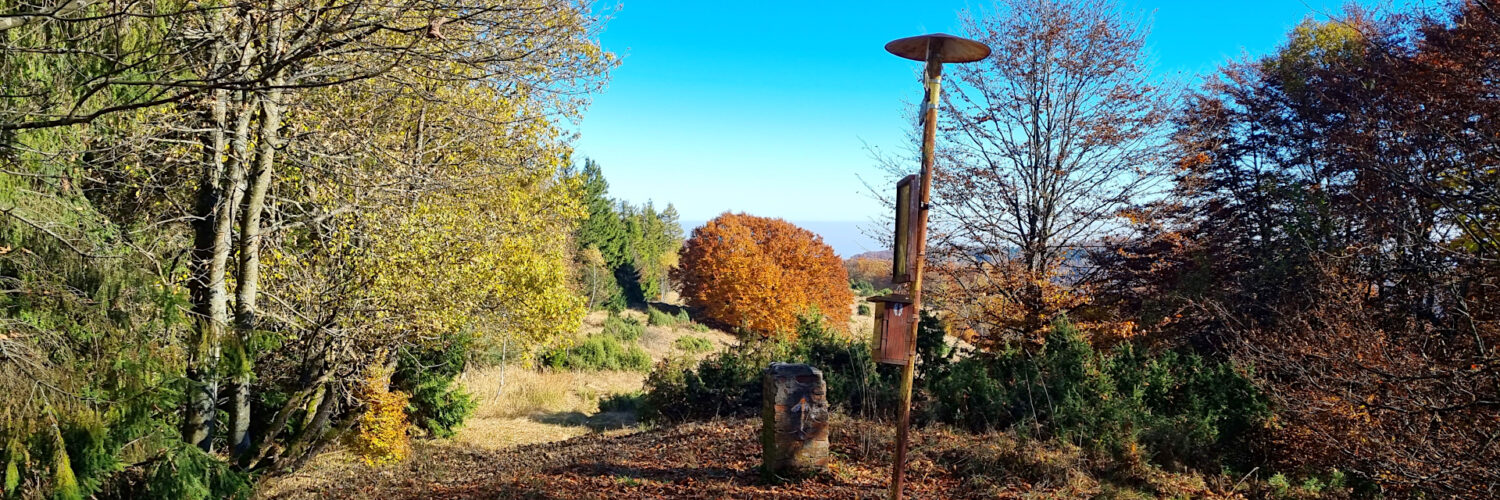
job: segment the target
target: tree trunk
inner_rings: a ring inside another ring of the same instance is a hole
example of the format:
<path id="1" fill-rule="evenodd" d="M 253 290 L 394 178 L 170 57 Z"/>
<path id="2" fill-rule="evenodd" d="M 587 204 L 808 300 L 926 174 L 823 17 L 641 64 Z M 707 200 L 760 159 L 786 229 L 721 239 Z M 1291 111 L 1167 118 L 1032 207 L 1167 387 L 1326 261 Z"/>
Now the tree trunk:
<path id="1" fill-rule="evenodd" d="M 308 405 L 309 409 L 301 430 L 288 444 L 287 451 L 283 453 L 276 459 L 278 469 L 284 461 L 299 462 L 301 457 L 307 453 L 310 448 L 322 438 L 329 425 L 332 410 L 337 401 L 330 384 L 324 383 L 314 394 Z"/>
<path id="2" fill-rule="evenodd" d="M 236 202 L 233 194 L 238 183 L 236 171 L 240 162 L 232 155 L 228 166 L 225 161 L 226 131 L 230 96 L 228 91 L 220 89 L 210 93 L 208 133 L 204 141 L 204 171 L 199 184 L 193 222 L 194 242 L 189 265 L 192 275 L 189 286 L 195 319 L 185 375 L 188 381 L 188 401 L 182 424 L 183 439 L 206 451 L 212 448 L 217 392 L 217 368 L 220 351 L 219 343 L 228 322 L 227 293 L 224 282 L 231 239 L 230 211 Z M 216 43 L 211 52 L 210 71 L 217 71 L 227 52 L 222 43 Z M 239 132 L 248 128 L 248 117 L 237 109 L 236 136 L 237 145 L 242 138 Z M 214 30 L 222 35 L 226 24 L 222 13 L 212 24 Z"/>
<path id="3" fill-rule="evenodd" d="M 259 257 L 262 238 L 261 223 L 267 192 L 274 179 L 273 171 L 276 148 L 280 145 L 279 130 L 281 123 L 281 76 L 273 73 L 268 80 L 269 87 L 258 95 L 260 118 L 255 169 L 249 178 L 240 222 L 239 263 L 237 280 L 235 318 L 236 345 L 242 348 L 247 345 L 257 325 L 256 302 L 259 289 Z M 233 457 L 245 458 L 252 445 L 248 430 L 251 417 L 250 402 L 250 382 L 254 367 L 253 353 L 243 352 L 232 378 L 234 426 L 231 437 Z M 271 67 L 280 54 L 281 36 L 281 13 L 277 2 L 272 2 L 269 32 L 264 49 L 264 67 Z"/>

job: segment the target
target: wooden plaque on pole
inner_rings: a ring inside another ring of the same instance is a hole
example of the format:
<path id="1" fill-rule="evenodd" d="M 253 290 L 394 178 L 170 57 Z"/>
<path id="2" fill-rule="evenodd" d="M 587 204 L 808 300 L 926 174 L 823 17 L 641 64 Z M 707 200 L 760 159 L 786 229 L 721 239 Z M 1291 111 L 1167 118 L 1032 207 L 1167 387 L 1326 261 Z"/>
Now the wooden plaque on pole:
<path id="1" fill-rule="evenodd" d="M 912 282 L 917 257 L 916 242 L 917 219 L 920 213 L 920 178 L 915 175 L 909 175 L 898 182 L 895 201 L 895 227 L 894 234 L 892 283 L 899 284 Z"/>

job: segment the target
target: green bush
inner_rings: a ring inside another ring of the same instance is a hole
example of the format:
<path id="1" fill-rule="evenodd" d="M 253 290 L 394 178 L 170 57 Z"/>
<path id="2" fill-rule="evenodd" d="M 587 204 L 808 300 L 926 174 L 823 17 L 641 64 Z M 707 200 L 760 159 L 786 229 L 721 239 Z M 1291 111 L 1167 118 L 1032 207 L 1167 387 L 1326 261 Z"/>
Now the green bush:
<path id="1" fill-rule="evenodd" d="M 1268 401 L 1247 376 L 1231 364 L 1210 362 L 1198 356 L 1165 352 L 1151 357 L 1125 344 L 1108 353 L 1097 352 L 1066 320 L 1055 323 L 1040 354 L 1013 349 L 960 361 L 932 384 L 932 414 L 935 419 L 979 431 L 1004 428 L 1019 422 L 1035 423 L 1040 430 L 1084 447 L 1120 454 L 1133 452 L 1137 444 L 1146 447 L 1158 462 L 1190 463 L 1212 468 L 1244 448 L 1244 439 L 1270 415 Z"/>
<path id="2" fill-rule="evenodd" d="M 582 342 L 572 346 L 555 348 L 543 353 L 541 357 L 541 364 L 556 369 L 581 370 L 612 370 L 645 371 L 651 369 L 651 361 L 649 355 L 637 345 L 626 345 L 622 343 L 620 337 L 606 333 L 589 335 Z"/>
<path id="3" fill-rule="evenodd" d="M 31 498 L 25 494 L 28 488 L 47 492 L 46 497 L 57 499 L 89 498 L 102 491 L 113 476 L 124 468 L 118 459 L 120 444 L 110 439 L 110 427 L 102 415 L 92 410 L 83 409 L 73 413 L 53 413 L 56 420 L 31 429 L 0 429 L 0 444 L 4 444 L 0 457 L 3 461 L 3 488 L 0 492 L 0 498 Z"/>
<path id="4" fill-rule="evenodd" d="M 859 304 L 857 307 L 857 314 L 863 316 L 867 316 L 871 314 L 871 307 L 867 304 Z"/>
<path id="5" fill-rule="evenodd" d="M 636 391 L 634 392 L 612 394 L 600 400 L 598 404 L 600 412 L 636 412 L 640 408 L 644 395 L 643 391 Z"/>
<path id="6" fill-rule="evenodd" d="M 669 314 L 654 307 L 648 307 L 648 324 L 654 326 L 674 327 L 680 325 L 687 325 L 693 321 L 685 309 L 679 309 L 676 314 Z"/>
<path id="7" fill-rule="evenodd" d="M 97 414 L 91 411 L 85 411 L 75 415 L 62 425 L 62 437 L 66 445 L 66 452 L 72 473 L 76 480 L 80 494 L 85 497 L 89 496 L 99 491 L 108 477 L 123 469 L 116 455 L 117 447 L 111 446 L 107 443 L 108 431 L 104 420 Z"/>
<path id="8" fill-rule="evenodd" d="M 648 322 L 647 323 L 652 326 L 658 326 L 671 327 L 677 325 L 677 318 L 674 316 L 659 310 L 654 307 L 647 307 Z"/>
<path id="9" fill-rule="evenodd" d="M 689 336 L 679 337 L 674 342 L 674 347 L 689 354 L 694 354 L 711 351 L 714 345 L 709 340 L 699 337 Z"/>
<path id="10" fill-rule="evenodd" d="M 3 489 L 0 489 L 0 497 L 11 498 L 17 494 L 21 481 L 21 468 L 26 459 L 23 447 L 15 435 L 11 435 L 7 437 L 3 455 L 5 463 Z"/>
<path id="11" fill-rule="evenodd" d="M 977 358 L 968 358 L 955 363 L 946 376 L 932 383 L 929 389 L 935 403 L 931 406 L 932 417 L 937 420 L 979 432 L 1008 427 L 1012 423 L 1015 412 L 1011 407 L 1014 399 L 1008 386 L 992 373 L 993 364 Z"/>
<path id="12" fill-rule="evenodd" d="M 253 493 L 253 485 L 248 474 L 233 469 L 226 463 L 193 446 L 174 440 L 165 455 L 150 465 L 146 471 L 146 480 L 139 490 L 124 496 L 130 498 L 197 500 L 220 499 L 249 499 Z"/>
<path id="13" fill-rule="evenodd" d="M 613 314 L 606 318 L 603 327 L 603 333 L 624 342 L 635 342 L 644 334 L 645 328 L 636 318 L 624 317 Z"/>
<path id="14" fill-rule="evenodd" d="M 673 358 L 658 364 L 647 379 L 641 414 L 642 420 L 673 422 L 731 416 L 750 416 L 760 411 L 763 370 L 773 361 L 808 363 L 824 372 L 828 401 L 849 411 L 871 414 L 893 406 L 895 381 L 894 372 L 878 370 L 863 339 L 850 340 L 831 330 L 819 320 L 805 319 L 800 323 L 795 341 L 764 339 L 743 342 L 694 364 L 689 359 Z"/>
<path id="15" fill-rule="evenodd" d="M 462 335 L 436 345 L 417 347 L 402 350 L 398 359 L 397 368 L 392 377 L 392 388 L 411 394 L 407 410 L 413 424 L 427 431 L 432 437 L 443 438 L 451 437 L 477 407 L 477 401 L 460 387 L 454 385 L 455 378 L 463 371 L 472 343 L 472 336 Z"/>
<path id="16" fill-rule="evenodd" d="M 1196 355 L 1167 351 L 1151 357 L 1127 345 L 1121 345 L 1107 363 L 1106 370 L 1116 384 L 1117 391 L 1130 396 L 1132 402 L 1145 410 L 1141 415 L 1142 441 L 1163 460 L 1211 465 L 1219 456 L 1236 460 L 1249 457 L 1234 456 L 1247 448 L 1246 440 L 1271 414 L 1268 398 L 1253 383 L 1248 369 L 1240 369 L 1231 363 L 1213 362 Z"/>

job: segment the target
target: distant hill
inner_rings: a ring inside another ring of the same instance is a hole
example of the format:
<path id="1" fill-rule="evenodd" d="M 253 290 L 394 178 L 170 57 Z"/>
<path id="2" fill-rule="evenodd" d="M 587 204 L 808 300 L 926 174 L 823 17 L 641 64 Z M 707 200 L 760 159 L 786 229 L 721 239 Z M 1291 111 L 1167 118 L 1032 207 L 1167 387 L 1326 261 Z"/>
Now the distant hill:
<path id="1" fill-rule="evenodd" d="M 894 254 L 892 250 L 877 250 L 873 251 L 869 251 L 857 254 L 847 257 L 847 260 L 862 259 L 887 260 L 892 260 Z"/>

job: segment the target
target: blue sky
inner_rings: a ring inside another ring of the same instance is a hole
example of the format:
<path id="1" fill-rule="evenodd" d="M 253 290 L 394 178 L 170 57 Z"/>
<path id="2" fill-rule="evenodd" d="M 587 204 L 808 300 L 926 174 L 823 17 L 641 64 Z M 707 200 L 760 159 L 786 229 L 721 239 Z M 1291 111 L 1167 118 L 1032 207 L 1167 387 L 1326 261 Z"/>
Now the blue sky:
<path id="1" fill-rule="evenodd" d="M 596 96 L 577 129 L 576 157 L 591 157 L 602 165 L 612 196 L 634 202 L 673 203 L 686 222 L 701 222 L 727 210 L 778 217 L 817 228 L 839 253 L 846 256 L 874 246 L 855 228 L 884 212 L 858 179 L 882 180 L 866 146 L 900 149 L 913 125 L 905 117 L 906 104 L 920 94 L 916 63 L 891 56 L 881 48 L 891 39 L 932 32 L 958 33 L 958 10 L 992 8 L 989 1 L 746 2 L 625 0 L 620 4 L 601 3 L 595 8 L 611 15 L 601 36 L 603 47 L 624 57 L 603 94 Z M 1150 51 L 1159 74 L 1207 74 L 1228 59 L 1268 53 L 1281 43 L 1289 29 L 1311 14 L 1337 12 L 1342 0 L 1278 0 L 1239 2 L 1135 0 L 1121 3 L 1128 9 L 1145 14 L 1151 20 Z"/>

